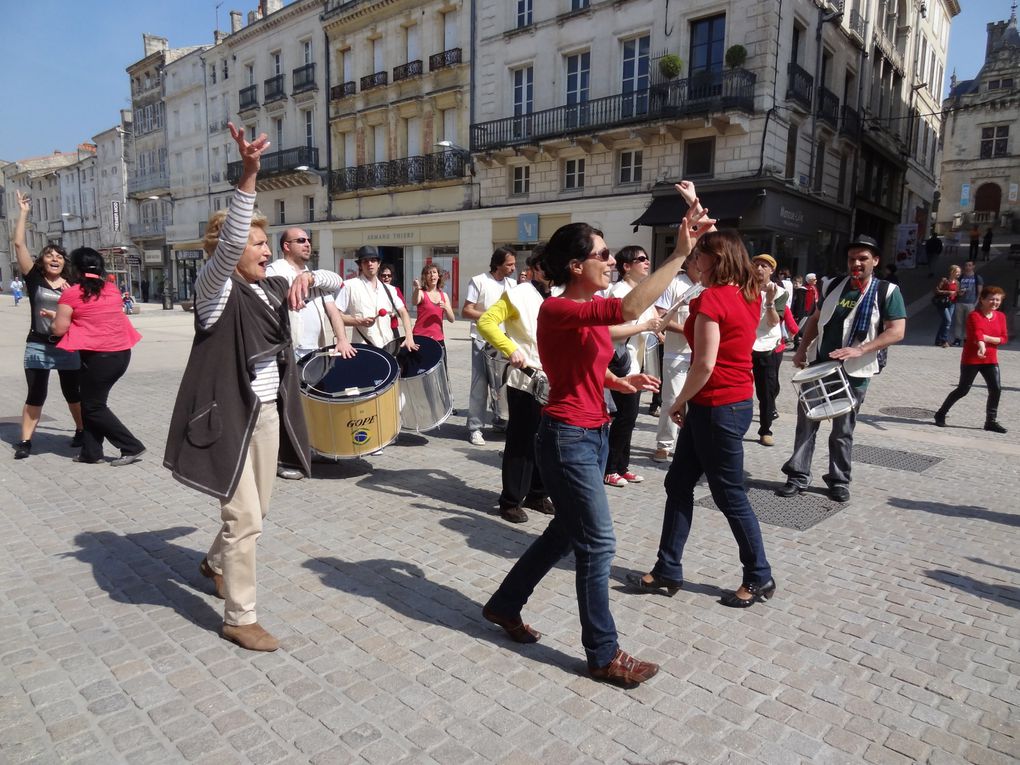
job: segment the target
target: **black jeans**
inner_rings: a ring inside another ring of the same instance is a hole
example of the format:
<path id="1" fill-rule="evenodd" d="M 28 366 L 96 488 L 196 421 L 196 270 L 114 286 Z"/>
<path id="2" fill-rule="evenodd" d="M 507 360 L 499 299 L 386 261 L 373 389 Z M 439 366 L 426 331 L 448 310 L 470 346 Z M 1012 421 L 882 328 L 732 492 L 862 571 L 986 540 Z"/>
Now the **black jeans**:
<path id="1" fill-rule="evenodd" d="M 770 351 L 752 351 L 753 374 L 755 390 L 759 408 L 759 435 L 771 435 L 772 416 L 775 411 L 775 404 L 779 391 L 779 368 L 783 355 Z"/>
<path id="2" fill-rule="evenodd" d="M 120 421 L 108 407 L 107 402 L 111 389 L 127 370 L 131 355 L 130 350 L 112 352 L 80 351 L 81 367 L 79 379 L 84 427 L 84 442 L 80 457 L 85 461 L 96 461 L 102 458 L 104 439 L 109 441 L 125 455 L 137 454 L 144 450 L 144 446 Z"/>
<path id="3" fill-rule="evenodd" d="M 502 468 L 502 490 L 499 499 L 500 507 L 518 506 L 527 499 L 537 499 L 547 496 L 539 472 L 535 467 L 535 438 L 541 419 L 542 408 L 531 394 L 508 385 L 506 391 L 509 416 L 507 426 Z"/>
<path id="4" fill-rule="evenodd" d="M 622 393 L 615 391 L 610 391 L 617 411 L 609 430 L 609 451 L 606 469 L 606 474 L 622 474 L 628 471 L 630 458 L 631 441 L 640 406 L 640 392 L 632 393 Z"/>
<path id="5" fill-rule="evenodd" d="M 967 395 L 979 372 L 987 385 L 988 397 L 986 405 L 986 422 L 994 422 L 997 418 L 997 412 L 1001 394 L 1000 370 L 998 364 L 962 364 L 960 368 L 960 379 L 957 387 L 949 394 L 940 408 L 938 413 L 944 417 L 955 403 Z"/>

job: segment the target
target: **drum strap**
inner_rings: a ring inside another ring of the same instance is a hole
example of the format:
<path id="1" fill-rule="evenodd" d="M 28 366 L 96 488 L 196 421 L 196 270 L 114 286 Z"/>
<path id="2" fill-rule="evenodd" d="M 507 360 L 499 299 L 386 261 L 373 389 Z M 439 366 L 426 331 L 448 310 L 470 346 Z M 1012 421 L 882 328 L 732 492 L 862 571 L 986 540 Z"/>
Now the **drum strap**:
<path id="1" fill-rule="evenodd" d="M 401 339 L 399 320 L 399 313 L 393 296 L 388 285 L 384 284 L 382 285 L 391 304 L 392 309 L 395 315 L 398 315 L 398 326 L 393 331 L 394 339 Z"/>

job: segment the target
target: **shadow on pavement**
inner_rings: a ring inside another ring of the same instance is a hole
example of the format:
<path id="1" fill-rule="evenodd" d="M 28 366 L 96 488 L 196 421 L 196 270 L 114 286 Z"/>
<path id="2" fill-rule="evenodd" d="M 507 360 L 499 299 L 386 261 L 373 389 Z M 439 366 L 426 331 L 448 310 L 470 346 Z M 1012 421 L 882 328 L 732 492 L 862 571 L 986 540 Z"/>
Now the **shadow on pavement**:
<path id="1" fill-rule="evenodd" d="M 37 455 L 51 453 L 60 456 L 72 456 L 80 450 L 69 445 L 74 434 L 73 430 L 58 432 L 52 432 L 48 427 L 40 425 L 32 436 L 32 455 Z M 20 417 L 17 423 L 0 423 L 0 441 L 10 445 L 13 450 L 13 445 L 21 440 Z"/>
<path id="2" fill-rule="evenodd" d="M 979 558 L 970 557 L 966 559 L 978 564 L 997 568 L 1015 573 L 1020 574 L 1020 569 L 1013 567 L 998 564 Z"/>
<path id="3" fill-rule="evenodd" d="M 167 543 L 172 539 L 189 535 L 197 530 L 193 527 L 172 527 L 167 529 L 121 535 L 107 531 L 80 533 L 74 538 L 79 550 L 64 553 L 62 557 L 73 557 L 91 565 L 96 583 L 116 602 L 128 604 L 147 604 L 172 608 L 182 618 L 206 630 L 218 631 L 223 616 L 201 597 L 188 590 L 200 588 L 196 582 L 187 580 L 176 571 L 182 567 L 194 572 L 195 579 L 199 580 L 198 566 L 202 556 L 191 549 Z"/>
<path id="4" fill-rule="evenodd" d="M 930 501 L 923 502 L 904 498 L 890 497 L 886 502 L 891 506 L 911 510 L 919 510 L 949 517 L 969 518 L 1020 527 L 1020 514 L 1016 514 L 989 510 L 983 507 L 954 505 Z"/>
<path id="5" fill-rule="evenodd" d="M 358 486 L 409 500 L 420 499 L 431 499 L 443 504 L 451 504 L 477 511 L 497 505 L 498 495 L 494 492 L 478 489 L 471 486 L 461 478 L 443 470 L 435 469 L 406 469 L 398 470 L 376 469 L 359 480 Z"/>
<path id="6" fill-rule="evenodd" d="M 1012 608 L 1020 609 L 1020 587 L 987 583 L 967 575 L 945 570 L 939 569 L 926 571 L 926 576 L 945 585 L 985 599 L 992 600 Z"/>
<path id="7" fill-rule="evenodd" d="M 317 574 L 326 586 L 358 596 L 374 598 L 381 605 L 416 621 L 444 626 L 473 638 L 500 645 L 531 659 L 574 673 L 578 671 L 578 658 L 542 644 L 519 645 L 510 640 L 500 628 L 485 621 L 481 615 L 482 606 L 450 587 L 430 581 L 419 566 L 403 561 L 382 559 L 346 561 L 333 557 L 307 559 L 302 565 Z"/>

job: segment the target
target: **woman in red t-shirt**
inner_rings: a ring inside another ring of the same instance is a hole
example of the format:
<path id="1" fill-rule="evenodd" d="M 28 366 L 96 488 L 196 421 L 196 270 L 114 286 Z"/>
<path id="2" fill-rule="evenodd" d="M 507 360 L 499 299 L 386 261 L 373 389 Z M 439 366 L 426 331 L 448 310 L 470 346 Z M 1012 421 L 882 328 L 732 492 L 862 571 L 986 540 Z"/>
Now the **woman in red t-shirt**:
<path id="1" fill-rule="evenodd" d="M 961 357 L 960 378 L 957 388 L 950 393 L 934 416 L 935 424 L 945 428 L 947 414 L 953 405 L 968 393 L 977 375 L 981 374 L 986 384 L 988 392 L 984 430 L 1003 434 L 1008 431 L 997 420 L 997 411 L 1001 393 L 1000 371 L 997 360 L 997 348 L 1008 341 L 1005 315 L 999 309 L 1005 294 L 1003 289 L 993 286 L 982 288 L 977 309 L 968 316 L 966 328 L 966 338 Z"/>
<path id="2" fill-rule="evenodd" d="M 761 298 L 750 261 L 739 234 L 734 231 L 711 232 L 700 238 L 690 257 L 698 267 L 706 290 L 693 301 L 683 331 L 692 349 L 692 362 L 684 385 L 670 409 L 670 415 L 680 428 L 675 454 L 664 484 L 667 496 L 657 562 L 648 575 L 629 574 L 627 584 L 641 592 L 664 591 L 672 597 L 683 585 L 682 555 L 691 527 L 695 485 L 706 475 L 714 501 L 726 517 L 738 545 L 743 574 L 741 588 L 720 600 L 726 606 L 743 608 L 769 599 L 777 589 L 765 552 L 759 523 L 749 502 L 743 482 L 743 438 L 751 422 L 753 393 L 752 348 L 760 315 Z"/>
<path id="3" fill-rule="evenodd" d="M 109 440 L 122 454 L 110 463 L 115 466 L 127 465 L 137 461 L 145 450 L 143 444 L 127 429 L 110 409 L 107 402 L 110 390 L 126 371 L 130 361 L 131 349 L 141 337 L 124 313 L 121 293 L 114 283 L 107 282 L 102 255 L 92 248 L 79 248 L 71 253 L 71 261 L 80 277 L 80 283 L 61 293 L 52 329 L 54 335 L 63 336 L 57 347 L 71 351 L 78 351 L 81 358 L 80 384 L 84 430 L 82 451 L 74 461 L 86 463 L 99 463 L 103 456 L 103 440 Z"/>
<path id="4" fill-rule="evenodd" d="M 935 345 L 944 348 L 949 347 L 949 336 L 952 325 L 961 272 L 960 266 L 952 265 L 947 276 L 940 281 L 935 290 L 935 295 L 940 316 L 940 323 L 935 340 Z"/>
<path id="5" fill-rule="evenodd" d="M 595 293 L 608 287 L 615 262 L 599 231 L 584 223 L 572 223 L 557 229 L 546 246 L 544 270 L 552 285 L 565 288 L 561 295 L 545 299 L 539 312 L 537 332 L 538 352 L 551 389 L 536 438 L 536 461 L 556 512 L 543 534 L 525 551 L 483 609 L 483 618 L 504 628 L 515 642 L 532 643 L 541 635 L 522 620 L 521 611 L 539 582 L 568 552 L 574 552 L 581 635 L 591 678 L 630 688 L 652 677 L 659 666 L 633 658 L 619 648 L 616 628 L 609 607 L 608 578 L 615 549 L 615 537 L 603 480 L 608 451 L 608 421 L 603 388 L 627 393 L 658 389 L 658 379 L 640 373 L 618 378 L 607 369 L 614 348 L 607 327 L 638 318 L 664 291 L 679 270 L 691 246 L 690 226 L 705 222 L 705 214 L 695 214 L 692 209 L 681 224 L 677 247 L 670 259 L 622 298 L 597 298 Z"/>
<path id="6" fill-rule="evenodd" d="M 412 302 L 417 308 L 417 316 L 412 330 L 413 334 L 428 337 L 439 342 L 444 349 L 444 363 L 445 361 L 445 348 L 443 320 L 454 322 L 456 317 L 449 298 L 443 290 L 444 280 L 437 264 L 429 263 L 422 268 L 420 280 L 413 280 Z"/>

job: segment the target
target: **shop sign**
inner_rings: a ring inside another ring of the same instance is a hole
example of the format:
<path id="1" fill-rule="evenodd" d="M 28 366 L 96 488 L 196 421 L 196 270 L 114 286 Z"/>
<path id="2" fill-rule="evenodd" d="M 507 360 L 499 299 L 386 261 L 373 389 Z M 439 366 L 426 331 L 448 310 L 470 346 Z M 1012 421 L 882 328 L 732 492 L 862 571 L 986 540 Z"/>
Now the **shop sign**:
<path id="1" fill-rule="evenodd" d="M 163 262 L 163 254 L 161 250 L 147 250 L 149 249 L 143 251 L 145 264 L 150 265 L 161 265 Z"/>
<path id="2" fill-rule="evenodd" d="M 960 206 L 961 208 L 969 206 L 970 202 L 970 194 L 971 184 L 967 183 L 961 185 L 961 189 Z"/>
<path id="3" fill-rule="evenodd" d="M 895 256 L 897 268 L 911 269 L 916 267 L 916 254 L 918 241 L 919 225 L 914 223 L 898 224 L 896 228 L 896 249 Z"/>
<path id="4" fill-rule="evenodd" d="M 203 250 L 175 250 L 175 256 L 177 260 L 203 260 Z"/>
<path id="5" fill-rule="evenodd" d="M 523 243 L 537 242 L 539 238 L 539 215 L 536 213 L 525 213 L 517 215 L 517 241 Z"/>
<path id="6" fill-rule="evenodd" d="M 1008 193 L 1008 200 L 1011 204 L 1017 202 L 1018 196 L 1018 183 L 1010 183 Z"/>

